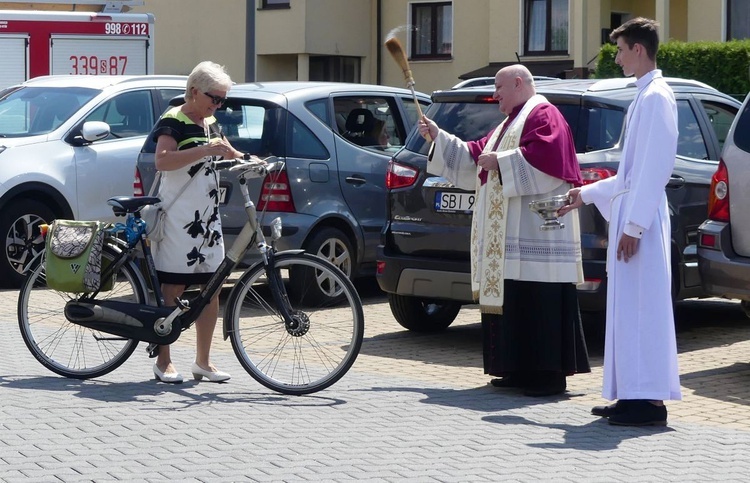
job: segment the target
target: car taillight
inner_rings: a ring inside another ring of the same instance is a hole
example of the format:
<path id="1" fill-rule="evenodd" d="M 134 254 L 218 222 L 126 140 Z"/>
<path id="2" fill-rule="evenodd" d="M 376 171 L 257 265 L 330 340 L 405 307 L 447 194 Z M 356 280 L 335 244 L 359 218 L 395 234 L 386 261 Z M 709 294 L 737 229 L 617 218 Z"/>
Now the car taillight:
<path id="1" fill-rule="evenodd" d="M 135 170 L 135 175 L 133 183 L 133 190 L 134 196 L 145 196 L 145 191 L 143 185 L 141 176 L 137 166 Z"/>
<path id="2" fill-rule="evenodd" d="M 268 174 L 263 181 L 262 187 L 258 203 L 257 209 L 261 211 L 290 212 L 296 212 L 292 197 L 288 176 L 286 170 L 274 171 Z"/>
<path id="3" fill-rule="evenodd" d="M 581 168 L 581 172 L 584 185 L 590 184 L 610 177 L 616 175 L 616 171 L 612 169 L 607 168 L 595 167 L 589 167 L 585 168 Z"/>
<path id="4" fill-rule="evenodd" d="M 729 204 L 728 171 L 724 162 L 720 159 L 718 167 L 711 179 L 708 204 L 708 218 L 715 221 L 726 222 L 730 222 Z"/>
<path id="5" fill-rule="evenodd" d="M 386 189 L 392 189 L 406 187 L 413 185 L 416 181 L 418 173 L 418 170 L 395 162 L 396 161 L 391 160 L 388 165 L 388 168 L 386 174 Z"/>

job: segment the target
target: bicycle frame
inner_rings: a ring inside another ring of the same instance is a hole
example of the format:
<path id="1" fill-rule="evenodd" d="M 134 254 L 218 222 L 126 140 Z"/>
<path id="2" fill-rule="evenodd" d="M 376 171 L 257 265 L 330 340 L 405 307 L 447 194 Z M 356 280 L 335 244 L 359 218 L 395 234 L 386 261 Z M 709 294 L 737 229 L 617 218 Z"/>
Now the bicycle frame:
<path id="1" fill-rule="evenodd" d="M 166 307 L 160 287 L 145 225 L 140 218 L 139 210 L 129 214 L 125 224 L 118 223 L 110 230 L 113 235 L 121 232 L 125 234 L 125 241 L 113 236 L 108 239 L 121 249 L 121 255 L 103 271 L 102 278 L 106 279 L 114 275 L 124 263 L 133 258 L 135 249 L 139 244 L 143 251 L 149 282 L 154 291 L 156 305 L 101 301 L 97 300 L 98 291 L 85 298 L 69 302 L 65 314 L 71 322 L 109 333 L 162 345 L 174 342 L 182 331 L 192 326 L 204 308 L 221 289 L 225 281 L 243 258 L 251 246 L 255 245 L 260 252 L 262 258 L 260 262 L 266 267 L 266 273 L 272 293 L 287 326 L 296 324 L 290 312 L 287 294 L 280 274 L 274 267 L 275 248 L 272 244 L 268 244 L 259 224 L 255 205 L 251 199 L 246 180 L 247 176 L 264 176 L 269 170 L 263 165 L 239 164 L 241 171 L 238 175 L 245 208 L 248 219 L 232 245 L 227 251 L 220 265 L 198 295 L 190 301 L 176 300 L 177 308 Z M 123 317 L 129 317 L 145 324 L 142 328 L 121 327 L 116 324 Z M 278 239 L 281 233 L 280 220 L 272 221 L 272 241 Z M 281 253 L 301 252 L 304 250 L 294 250 Z"/>

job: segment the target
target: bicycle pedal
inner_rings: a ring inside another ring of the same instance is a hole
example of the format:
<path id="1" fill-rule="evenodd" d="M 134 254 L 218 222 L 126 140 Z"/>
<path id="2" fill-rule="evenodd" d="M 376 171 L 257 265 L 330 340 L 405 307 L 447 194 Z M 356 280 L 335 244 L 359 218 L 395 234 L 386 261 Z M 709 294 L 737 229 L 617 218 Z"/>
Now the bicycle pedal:
<path id="1" fill-rule="evenodd" d="M 149 343 L 149 344 L 146 349 L 148 353 L 149 358 L 154 358 L 158 356 L 160 347 L 158 344 L 153 343 Z"/>

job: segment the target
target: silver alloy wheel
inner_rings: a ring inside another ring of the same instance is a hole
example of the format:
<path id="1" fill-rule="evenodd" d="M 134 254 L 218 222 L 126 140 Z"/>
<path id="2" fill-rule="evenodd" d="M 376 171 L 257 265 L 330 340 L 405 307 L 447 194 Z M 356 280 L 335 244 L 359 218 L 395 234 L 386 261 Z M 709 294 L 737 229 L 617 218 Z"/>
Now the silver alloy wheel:
<path id="1" fill-rule="evenodd" d="M 347 277 L 351 278 L 352 270 L 352 255 L 345 243 L 341 240 L 337 238 L 329 238 L 322 243 L 316 254 L 321 257 L 329 261 L 342 271 Z"/>
<path id="2" fill-rule="evenodd" d="M 14 221 L 6 235 L 5 252 L 8 258 L 9 264 L 18 274 L 23 274 L 29 267 L 31 263 L 44 249 L 44 239 L 41 234 L 40 225 L 47 223 L 44 219 L 34 214 L 26 214 Z"/>

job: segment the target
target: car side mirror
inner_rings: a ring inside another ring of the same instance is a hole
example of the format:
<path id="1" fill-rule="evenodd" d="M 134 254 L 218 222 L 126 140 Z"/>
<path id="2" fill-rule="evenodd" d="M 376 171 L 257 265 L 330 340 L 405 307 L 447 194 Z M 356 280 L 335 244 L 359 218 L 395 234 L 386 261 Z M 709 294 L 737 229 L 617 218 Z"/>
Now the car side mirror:
<path id="1" fill-rule="evenodd" d="M 99 140 L 103 139 L 109 136 L 110 132 L 110 127 L 107 123 L 100 121 L 87 121 L 82 126 L 80 134 L 74 135 L 71 141 L 73 145 L 80 146 L 87 145 Z"/>
<path id="2" fill-rule="evenodd" d="M 83 124 L 81 132 L 83 139 L 88 142 L 94 142 L 106 138 L 110 133 L 110 127 L 107 123 L 99 121 L 88 121 Z"/>

